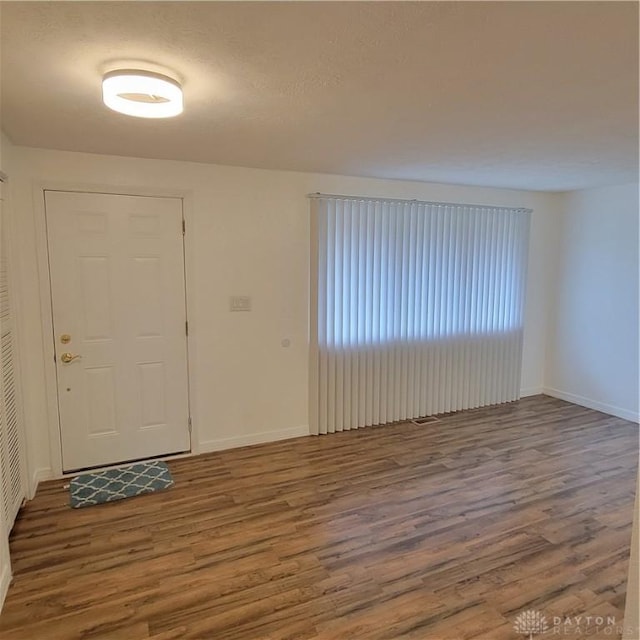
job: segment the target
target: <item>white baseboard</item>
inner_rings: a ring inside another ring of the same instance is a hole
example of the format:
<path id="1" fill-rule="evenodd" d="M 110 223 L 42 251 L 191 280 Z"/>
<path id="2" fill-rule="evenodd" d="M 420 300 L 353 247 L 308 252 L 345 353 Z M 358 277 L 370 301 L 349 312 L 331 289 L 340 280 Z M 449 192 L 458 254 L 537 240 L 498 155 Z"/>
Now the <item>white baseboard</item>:
<path id="1" fill-rule="evenodd" d="M 640 414 L 634 412 L 629 410 L 578 395 L 548 387 L 543 388 L 543 394 L 565 400 L 572 403 L 599 411 L 637 423 L 640 422 Z"/>
<path id="2" fill-rule="evenodd" d="M 53 473 L 51 468 L 47 467 L 48 468 L 38 468 L 33 471 L 29 488 L 29 492 L 28 499 L 33 499 L 38 488 L 38 484 L 42 481 L 48 480 L 54 478 Z"/>
<path id="3" fill-rule="evenodd" d="M 199 443 L 198 452 L 204 453 L 252 445 L 305 436 L 309 436 L 309 427 L 305 424 L 304 426 L 272 431 L 254 433 L 240 436 L 204 441 Z"/>
<path id="4" fill-rule="evenodd" d="M 4 566 L 0 567 L 0 611 L 1 611 L 5 600 L 12 577 L 10 565 L 8 561 Z"/>
<path id="5" fill-rule="evenodd" d="M 520 391 L 520 397 L 526 397 L 531 396 L 540 395 L 544 393 L 543 387 L 530 387 L 528 388 L 522 388 Z"/>

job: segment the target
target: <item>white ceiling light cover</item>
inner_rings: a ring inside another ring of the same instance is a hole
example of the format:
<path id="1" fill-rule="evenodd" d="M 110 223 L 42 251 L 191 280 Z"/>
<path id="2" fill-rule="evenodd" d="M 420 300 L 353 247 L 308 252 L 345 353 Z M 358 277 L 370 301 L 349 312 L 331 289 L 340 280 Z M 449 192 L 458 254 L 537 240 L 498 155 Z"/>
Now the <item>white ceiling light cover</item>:
<path id="1" fill-rule="evenodd" d="M 152 72 L 133 70 L 122 70 L 109 72 L 103 77 L 103 100 L 106 106 L 118 112 L 131 116 L 149 118 L 165 118 L 179 115 L 183 110 L 183 96 L 181 87 L 176 81 L 166 76 Z"/>

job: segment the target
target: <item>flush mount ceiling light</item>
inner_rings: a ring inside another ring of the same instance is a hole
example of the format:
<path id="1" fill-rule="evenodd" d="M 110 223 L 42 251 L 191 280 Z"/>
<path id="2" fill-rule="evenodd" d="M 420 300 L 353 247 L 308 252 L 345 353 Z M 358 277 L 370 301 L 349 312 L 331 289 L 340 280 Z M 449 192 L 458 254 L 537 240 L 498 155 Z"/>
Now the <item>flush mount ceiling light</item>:
<path id="1" fill-rule="evenodd" d="M 152 72 L 133 70 L 118 70 L 107 73 L 103 78 L 103 100 L 106 106 L 118 112 L 131 116 L 149 118 L 165 118 L 175 116 L 183 112 L 183 96 L 181 87 L 176 81 L 166 76 Z"/>

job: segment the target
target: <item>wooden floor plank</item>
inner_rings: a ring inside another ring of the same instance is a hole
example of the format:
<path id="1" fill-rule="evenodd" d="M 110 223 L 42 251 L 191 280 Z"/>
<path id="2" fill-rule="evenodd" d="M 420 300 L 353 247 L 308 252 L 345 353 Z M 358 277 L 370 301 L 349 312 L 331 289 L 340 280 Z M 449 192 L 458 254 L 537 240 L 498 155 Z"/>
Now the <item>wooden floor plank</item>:
<path id="1" fill-rule="evenodd" d="M 266 444 L 169 462 L 176 486 L 167 491 L 80 510 L 70 509 L 62 481 L 43 482 L 36 497 L 20 513 L 10 539 L 14 576 L 0 620 L 1 640 L 45 639 L 142 640 L 340 640 L 345 639 L 504 640 L 522 637 L 512 628 L 517 614 L 532 607 L 548 616 L 610 616 L 622 626 L 638 448 L 638 425 L 549 397 L 539 396 L 508 404 L 446 415 L 429 425 L 402 424 Z M 619 638 L 618 629 L 597 629 L 593 624 L 585 630 L 590 638 Z"/>

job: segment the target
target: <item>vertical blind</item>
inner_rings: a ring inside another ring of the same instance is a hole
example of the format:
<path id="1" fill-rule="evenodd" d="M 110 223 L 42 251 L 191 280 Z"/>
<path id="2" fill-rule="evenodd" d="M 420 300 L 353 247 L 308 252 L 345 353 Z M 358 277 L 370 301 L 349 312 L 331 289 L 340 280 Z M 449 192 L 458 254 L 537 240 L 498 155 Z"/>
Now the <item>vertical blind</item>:
<path id="1" fill-rule="evenodd" d="M 311 197 L 312 220 L 310 421 L 312 433 L 327 433 L 511 401 L 519 397 L 525 288 L 530 210 L 498 207 L 317 195 Z"/>

